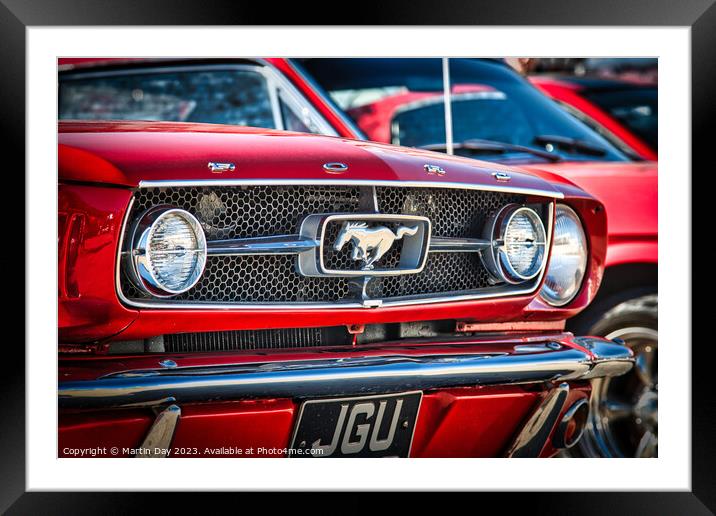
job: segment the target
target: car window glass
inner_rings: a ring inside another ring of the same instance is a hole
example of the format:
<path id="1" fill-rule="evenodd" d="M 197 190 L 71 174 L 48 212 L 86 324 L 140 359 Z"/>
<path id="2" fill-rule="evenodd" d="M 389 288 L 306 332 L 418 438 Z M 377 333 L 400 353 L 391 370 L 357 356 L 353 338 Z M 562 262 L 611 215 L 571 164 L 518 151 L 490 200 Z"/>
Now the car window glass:
<path id="1" fill-rule="evenodd" d="M 61 80 L 59 94 L 59 119 L 104 119 L 197 122 L 275 128 L 275 123 L 267 83 L 262 74 L 248 70 L 196 70 L 177 72 L 133 73 Z"/>
<path id="2" fill-rule="evenodd" d="M 283 98 L 279 98 L 279 102 L 282 120 L 284 129 L 290 131 L 312 133 L 320 133 L 320 131 L 311 120 L 307 108 L 303 108 L 300 117 L 296 112 Z"/>

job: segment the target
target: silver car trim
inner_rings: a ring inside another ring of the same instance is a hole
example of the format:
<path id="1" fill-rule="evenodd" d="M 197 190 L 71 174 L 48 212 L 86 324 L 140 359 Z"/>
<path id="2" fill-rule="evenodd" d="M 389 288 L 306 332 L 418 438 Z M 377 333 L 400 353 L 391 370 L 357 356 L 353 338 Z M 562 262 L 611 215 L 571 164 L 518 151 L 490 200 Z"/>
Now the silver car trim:
<path id="1" fill-rule="evenodd" d="M 479 252 L 489 248 L 493 243 L 487 239 L 465 238 L 433 237 L 430 243 L 429 252 Z"/>
<path id="2" fill-rule="evenodd" d="M 307 398 L 363 395 L 475 385 L 497 385 L 554 382 L 583 379 L 592 373 L 596 363 L 611 364 L 608 368 L 600 368 L 600 374 L 614 376 L 626 373 L 633 367 L 633 353 L 625 346 L 603 339 L 595 339 L 589 352 L 567 346 L 530 353 L 514 350 L 510 352 L 466 352 L 459 354 L 439 354 L 342 357 L 325 359 L 254 363 L 211 367 L 184 367 L 126 371 L 92 380 L 65 381 L 59 383 L 59 406 L 63 408 L 89 408 L 129 406 L 173 398 L 176 404 L 198 401 L 274 397 Z"/>
<path id="3" fill-rule="evenodd" d="M 295 254 L 320 247 L 317 240 L 304 237 L 300 235 L 279 235 L 267 237 L 255 237 L 207 241 L 207 254 L 215 256 L 274 254 Z M 484 239 L 432 237 L 430 241 L 428 252 L 479 252 L 490 247 L 491 242 Z"/>
<path id="4" fill-rule="evenodd" d="M 547 190 L 499 185 L 486 185 L 470 183 L 448 182 L 385 180 L 326 179 L 194 179 L 190 180 L 144 180 L 139 182 L 138 188 L 194 187 L 203 186 L 368 186 L 416 188 L 420 187 L 429 188 L 442 188 L 485 191 L 529 195 L 558 199 L 564 199 L 564 193 L 554 190 Z"/>
<path id="5" fill-rule="evenodd" d="M 319 243 L 314 239 L 306 238 L 299 235 L 279 235 L 275 236 L 243 238 L 207 241 L 207 255 L 214 256 L 253 255 L 280 254 L 297 254 L 301 252 L 308 251 L 319 247 Z"/>

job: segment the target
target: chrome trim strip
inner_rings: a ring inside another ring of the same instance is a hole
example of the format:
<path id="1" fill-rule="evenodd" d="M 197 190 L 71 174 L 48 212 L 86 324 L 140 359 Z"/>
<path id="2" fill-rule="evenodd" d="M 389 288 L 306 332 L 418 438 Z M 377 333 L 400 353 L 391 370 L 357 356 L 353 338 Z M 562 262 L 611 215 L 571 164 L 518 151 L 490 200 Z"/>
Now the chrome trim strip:
<path id="1" fill-rule="evenodd" d="M 273 254 L 297 254 L 301 252 L 311 250 L 320 246 L 318 241 L 298 235 L 277 235 L 279 236 L 243 238 L 207 241 L 207 254 L 217 256 L 244 255 Z M 491 244 L 488 240 L 464 238 L 432 237 L 430 241 L 428 252 L 478 252 L 488 248 Z"/>
<path id="2" fill-rule="evenodd" d="M 465 238 L 433 237 L 430 243 L 429 252 L 479 252 L 490 247 L 492 243 L 487 239 Z"/>
<path id="3" fill-rule="evenodd" d="M 412 188 L 422 187 L 429 188 L 446 188 L 484 191 L 530 195 L 558 199 L 564 199 L 563 193 L 556 191 L 516 187 L 501 185 L 483 185 L 470 183 L 450 182 L 383 180 L 327 179 L 199 179 L 197 180 L 162 180 L 140 181 L 138 187 L 145 188 L 212 186 L 338 186 L 374 186 L 381 187 L 386 186 Z"/>
<path id="4" fill-rule="evenodd" d="M 116 256 L 115 273 L 115 292 L 122 303 L 131 307 L 132 302 L 124 296 L 121 285 L 121 271 L 122 267 L 125 236 L 130 218 L 136 198 L 134 194 L 132 194 L 125 212 L 120 231 L 118 242 L 118 247 Z"/>
<path id="5" fill-rule="evenodd" d="M 179 406 L 173 404 L 168 407 L 158 414 L 153 424 L 139 448 L 142 451 L 136 455 L 136 457 L 145 458 L 163 458 L 169 455 L 169 449 L 176 427 L 179 418 L 181 414 L 181 410 Z"/>
<path id="6" fill-rule="evenodd" d="M 335 358 L 331 359 L 257 363 L 230 366 L 160 369 L 129 371 L 93 380 L 59 382 L 59 407 L 67 408 L 125 406 L 171 398 L 179 403 L 220 399 L 235 399 L 273 397 L 310 397 L 364 395 L 474 385 L 492 385 L 551 382 L 582 379 L 591 373 L 597 361 L 604 363 L 617 362 L 621 367 L 602 368 L 601 373 L 611 375 L 623 374 L 632 367 L 634 359 L 629 348 L 601 338 L 589 353 L 575 348 L 563 346 L 558 349 L 539 352 L 485 353 L 476 352 L 454 355 L 438 354 Z"/>
<path id="7" fill-rule="evenodd" d="M 209 241 L 207 243 L 207 255 L 214 256 L 251 255 L 282 254 L 297 254 L 304 251 L 309 251 L 319 247 L 319 243 L 314 239 L 305 238 L 299 235 L 277 235 L 279 236 L 244 238 Z"/>
<path id="8" fill-rule="evenodd" d="M 527 421 L 506 454 L 506 458 L 538 458 L 547 441 L 549 436 L 557 421 L 559 415 L 564 407 L 569 391 L 569 384 L 561 383 L 558 387 L 552 390 L 543 400 Z"/>
<path id="9" fill-rule="evenodd" d="M 531 287 L 521 290 L 511 289 L 507 291 L 498 286 L 493 290 L 470 294 L 444 295 L 433 297 L 425 297 L 395 298 L 391 300 L 371 299 L 370 302 L 379 303 L 374 305 L 357 301 L 326 303 L 322 302 L 286 303 L 231 303 L 169 302 L 159 299 L 155 301 L 149 300 L 145 301 L 131 300 L 127 298 L 118 290 L 118 294 L 122 302 L 132 307 L 154 309 L 183 309 L 206 310 L 228 309 L 243 310 L 278 310 L 283 311 L 312 309 L 316 310 L 370 308 L 418 305 L 452 302 L 471 301 L 488 298 L 495 298 L 524 295 L 534 293 L 536 282 L 529 282 Z"/>

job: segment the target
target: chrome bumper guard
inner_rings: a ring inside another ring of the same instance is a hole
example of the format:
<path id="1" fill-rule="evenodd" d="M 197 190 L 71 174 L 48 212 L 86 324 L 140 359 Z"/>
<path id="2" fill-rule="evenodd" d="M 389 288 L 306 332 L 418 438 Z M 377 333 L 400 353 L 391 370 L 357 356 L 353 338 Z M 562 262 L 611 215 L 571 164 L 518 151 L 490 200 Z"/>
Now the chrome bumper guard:
<path id="1" fill-rule="evenodd" d="M 634 361 L 632 353 L 627 347 L 601 338 L 572 338 L 573 346 L 552 342 L 511 346 L 506 352 L 441 354 L 373 356 L 257 363 L 230 366 L 182 367 L 166 369 L 134 370 L 111 374 L 94 380 L 65 381 L 59 384 L 59 408 L 94 408 L 144 406 L 177 403 L 274 397 L 307 398 L 363 395 L 477 385 L 499 385 L 580 380 L 624 374 L 631 369 Z"/>

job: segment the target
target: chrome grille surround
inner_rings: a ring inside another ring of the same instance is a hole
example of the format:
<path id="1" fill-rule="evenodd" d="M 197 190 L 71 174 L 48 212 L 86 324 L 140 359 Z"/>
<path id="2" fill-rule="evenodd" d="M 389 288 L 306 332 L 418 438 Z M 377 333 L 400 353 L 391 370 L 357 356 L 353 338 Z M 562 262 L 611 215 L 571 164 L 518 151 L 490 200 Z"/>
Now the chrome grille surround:
<path id="1" fill-rule="evenodd" d="M 563 197 L 559 192 L 487 187 L 472 184 L 344 181 L 272 181 L 234 180 L 228 181 L 158 182 L 141 183 L 127 211 L 120 241 L 124 240 L 129 223 L 145 209 L 160 203 L 171 204 L 195 214 L 205 229 L 209 241 L 233 238 L 270 237 L 279 234 L 296 234 L 304 217 L 315 213 L 374 213 L 391 214 L 424 214 L 433 222 L 432 238 L 469 238 L 481 234 L 482 227 L 494 211 L 509 203 L 536 202 L 549 233 L 552 225 L 553 199 Z M 159 300 L 143 297 L 125 278 L 118 261 L 116 285 L 119 298 L 127 305 L 148 308 L 240 309 L 347 308 L 420 304 L 528 294 L 535 291 L 544 271 L 534 280 L 521 285 L 495 284 L 483 265 L 477 252 L 430 252 L 424 270 L 420 273 L 401 276 L 374 277 L 367 283 L 352 278 L 330 277 L 315 278 L 300 276 L 293 266 L 296 256 L 287 254 L 224 256 L 209 256 L 205 275 L 192 290 L 170 299 Z"/>

